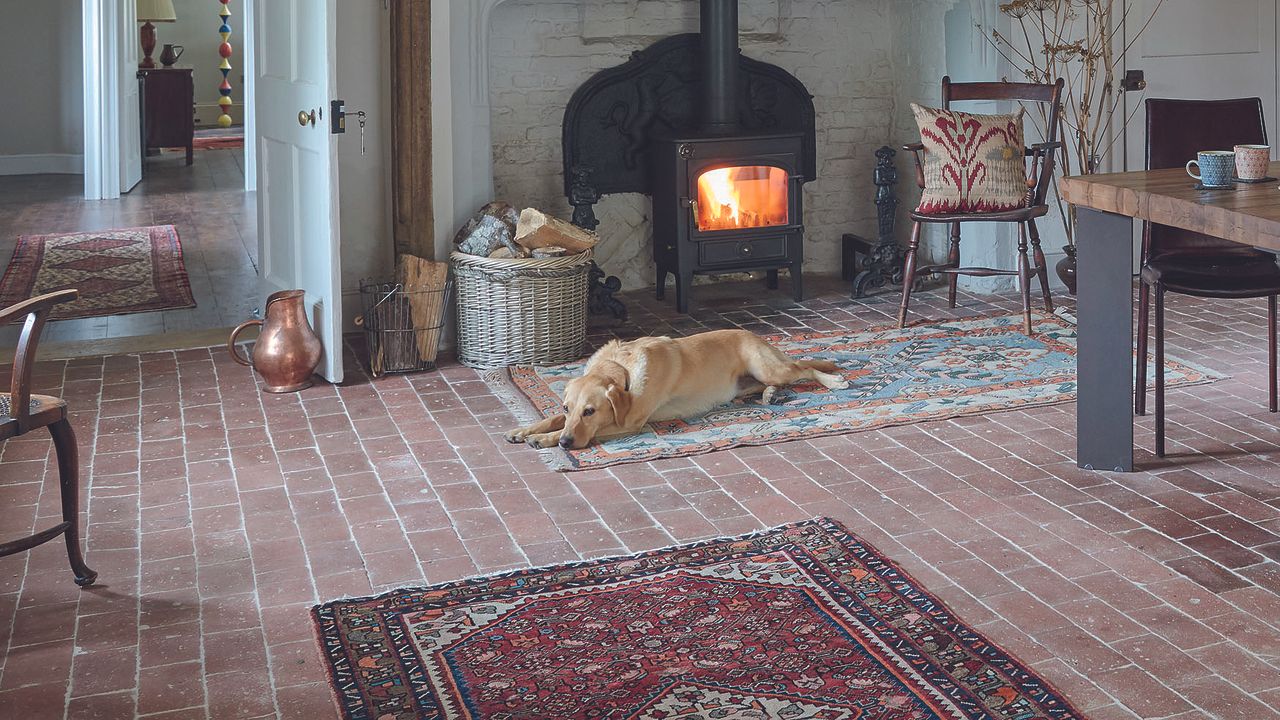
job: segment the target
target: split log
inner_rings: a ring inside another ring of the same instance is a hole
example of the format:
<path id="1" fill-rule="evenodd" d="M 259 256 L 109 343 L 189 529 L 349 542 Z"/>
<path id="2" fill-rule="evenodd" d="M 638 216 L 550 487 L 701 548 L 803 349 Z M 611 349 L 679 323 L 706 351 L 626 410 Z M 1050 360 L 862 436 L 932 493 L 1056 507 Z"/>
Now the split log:
<path id="1" fill-rule="evenodd" d="M 417 353 L 422 362 L 434 362 L 438 351 L 444 307 L 445 295 L 449 267 L 448 263 L 430 261 L 410 255 L 402 255 L 397 258 L 396 279 L 407 292 Z"/>
<path id="2" fill-rule="evenodd" d="M 530 250 L 551 246 L 561 247 L 573 254 L 581 253 L 594 247 L 598 241 L 596 233 L 580 228 L 565 221 L 547 215 L 533 208 L 527 208 L 520 213 L 514 240 L 520 245 Z"/>
<path id="3" fill-rule="evenodd" d="M 492 202 L 481 208 L 458 232 L 454 238 L 454 244 L 460 252 L 487 257 L 500 248 L 507 247 L 516 257 L 527 256 L 523 248 L 514 241 L 519 215 L 511 205 L 503 202 Z"/>

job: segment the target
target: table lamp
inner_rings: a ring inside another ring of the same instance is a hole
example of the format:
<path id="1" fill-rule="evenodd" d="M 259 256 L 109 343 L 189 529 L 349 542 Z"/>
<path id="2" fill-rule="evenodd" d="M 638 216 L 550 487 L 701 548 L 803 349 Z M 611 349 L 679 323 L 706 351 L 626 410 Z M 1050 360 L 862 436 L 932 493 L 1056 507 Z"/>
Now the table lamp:
<path id="1" fill-rule="evenodd" d="M 152 22 L 176 22 L 177 18 L 172 0 L 136 0 L 137 20 L 144 23 L 141 29 L 141 45 L 145 56 L 139 64 L 139 68 L 155 68 L 156 64 L 152 57 L 156 44 L 156 32 Z"/>

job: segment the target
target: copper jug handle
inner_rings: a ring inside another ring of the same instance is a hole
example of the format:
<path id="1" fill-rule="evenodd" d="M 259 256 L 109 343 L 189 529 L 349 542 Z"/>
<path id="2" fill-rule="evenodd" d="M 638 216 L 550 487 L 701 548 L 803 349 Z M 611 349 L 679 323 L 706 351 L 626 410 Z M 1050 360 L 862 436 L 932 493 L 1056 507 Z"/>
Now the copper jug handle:
<path id="1" fill-rule="evenodd" d="M 233 330 L 227 342 L 227 348 L 233 359 L 237 363 L 247 367 L 253 367 L 252 363 L 244 359 L 237 351 L 235 345 L 237 337 L 240 333 L 252 326 L 262 326 L 265 322 L 260 319 L 253 319 L 245 322 L 240 325 Z"/>

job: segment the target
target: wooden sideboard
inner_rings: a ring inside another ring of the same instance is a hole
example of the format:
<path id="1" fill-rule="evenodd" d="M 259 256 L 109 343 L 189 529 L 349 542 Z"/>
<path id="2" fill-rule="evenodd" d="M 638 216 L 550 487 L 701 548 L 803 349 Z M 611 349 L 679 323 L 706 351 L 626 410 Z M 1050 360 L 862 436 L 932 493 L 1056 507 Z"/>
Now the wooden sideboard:
<path id="1" fill-rule="evenodd" d="M 149 153 L 152 149 L 186 147 L 186 165 L 193 164 L 194 137 L 194 93 L 193 70 L 189 68 L 153 68 L 139 70 L 137 74 L 140 85 L 143 150 Z"/>

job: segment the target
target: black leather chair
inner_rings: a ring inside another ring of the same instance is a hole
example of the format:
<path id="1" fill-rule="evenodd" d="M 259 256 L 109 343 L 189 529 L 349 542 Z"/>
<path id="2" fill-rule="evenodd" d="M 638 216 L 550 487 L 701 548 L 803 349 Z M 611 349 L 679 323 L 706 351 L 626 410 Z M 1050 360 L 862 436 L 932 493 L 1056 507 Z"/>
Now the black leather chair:
<path id="1" fill-rule="evenodd" d="M 1137 415 L 1146 415 L 1146 359 L 1148 355 L 1152 294 L 1155 307 L 1155 373 L 1156 455 L 1165 456 L 1164 296 L 1166 292 L 1225 299 L 1268 298 L 1270 412 L 1277 412 L 1277 297 L 1280 293 L 1280 268 L 1274 255 L 1248 246 L 1168 226 L 1144 222 L 1139 307 L 1139 326 L 1135 408 Z M 1147 99 L 1147 169 L 1182 168 L 1202 150 L 1229 149 L 1242 144 L 1268 144 L 1261 98 L 1208 101 Z"/>

